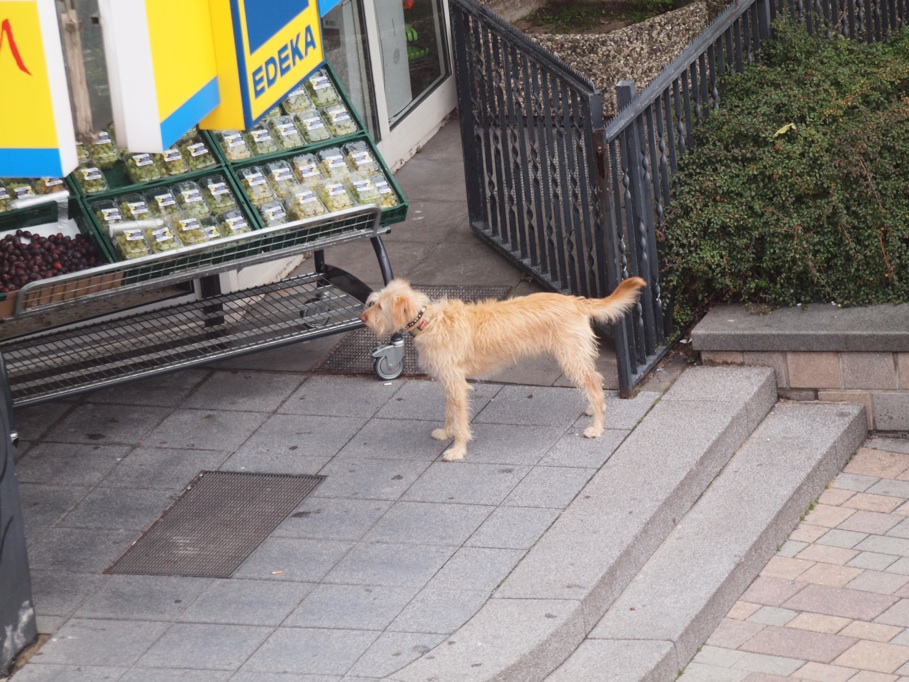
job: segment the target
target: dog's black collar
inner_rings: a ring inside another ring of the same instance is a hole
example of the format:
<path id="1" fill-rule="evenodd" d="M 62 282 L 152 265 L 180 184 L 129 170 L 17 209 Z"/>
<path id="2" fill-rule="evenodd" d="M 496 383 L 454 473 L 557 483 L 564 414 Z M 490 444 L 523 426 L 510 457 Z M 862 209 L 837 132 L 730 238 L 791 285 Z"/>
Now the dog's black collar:
<path id="1" fill-rule="evenodd" d="M 412 336 L 415 336 L 424 329 L 428 321 L 428 319 L 421 324 L 420 323 L 426 311 L 426 306 L 423 306 L 416 317 L 405 326 L 401 331 L 409 331 Z M 414 329 L 414 327 L 419 324 L 419 326 Z"/>

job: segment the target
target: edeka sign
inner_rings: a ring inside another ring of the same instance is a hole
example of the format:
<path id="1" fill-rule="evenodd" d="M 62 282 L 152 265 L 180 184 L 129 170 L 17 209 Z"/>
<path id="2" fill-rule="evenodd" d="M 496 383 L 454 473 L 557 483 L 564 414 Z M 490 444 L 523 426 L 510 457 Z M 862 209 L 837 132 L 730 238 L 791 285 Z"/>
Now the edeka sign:
<path id="1" fill-rule="evenodd" d="M 0 107 L 0 177 L 20 177 L 65 176 L 77 166 L 77 159 L 73 125 L 54 0 L 0 0 L 0 92 L 2 96 Z"/>
<path id="2" fill-rule="evenodd" d="M 257 68 L 252 73 L 253 94 L 256 99 L 265 95 L 269 89 L 275 86 L 280 78 L 284 77 L 291 72 L 296 65 L 305 61 L 305 55 L 311 50 L 317 49 L 313 32 L 307 28 L 301 49 L 301 34 L 297 33 L 293 39 L 278 49 L 277 55 L 270 56 Z"/>
<path id="3" fill-rule="evenodd" d="M 218 65 L 221 105 L 199 125 L 208 129 L 246 129 L 250 127 L 307 76 L 320 66 L 324 60 L 318 0 L 211 0 L 212 26 Z"/>

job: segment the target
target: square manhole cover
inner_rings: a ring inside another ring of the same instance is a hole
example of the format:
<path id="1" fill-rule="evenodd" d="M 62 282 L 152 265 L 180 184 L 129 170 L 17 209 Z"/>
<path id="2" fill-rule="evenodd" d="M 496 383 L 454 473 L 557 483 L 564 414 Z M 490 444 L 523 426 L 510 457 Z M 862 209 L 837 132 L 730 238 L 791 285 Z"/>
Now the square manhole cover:
<path id="1" fill-rule="evenodd" d="M 218 471 L 202 471 L 189 485 L 182 495 L 104 573 L 116 574 L 229 578 L 239 566 L 303 500 L 325 477 Z"/>

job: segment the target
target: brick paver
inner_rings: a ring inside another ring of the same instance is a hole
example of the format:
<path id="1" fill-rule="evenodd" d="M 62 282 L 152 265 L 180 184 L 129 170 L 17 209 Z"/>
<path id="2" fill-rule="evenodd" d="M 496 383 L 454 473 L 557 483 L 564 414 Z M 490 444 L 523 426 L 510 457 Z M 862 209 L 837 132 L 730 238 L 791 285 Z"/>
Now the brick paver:
<path id="1" fill-rule="evenodd" d="M 873 447 L 874 438 L 854 456 L 732 608 L 701 651 L 709 650 L 709 656 L 698 653 L 680 680 L 740 680 L 744 682 L 778 682 L 798 680 L 809 682 L 909 682 L 909 518 L 909 505 L 902 491 L 909 476 L 909 455 Z"/>

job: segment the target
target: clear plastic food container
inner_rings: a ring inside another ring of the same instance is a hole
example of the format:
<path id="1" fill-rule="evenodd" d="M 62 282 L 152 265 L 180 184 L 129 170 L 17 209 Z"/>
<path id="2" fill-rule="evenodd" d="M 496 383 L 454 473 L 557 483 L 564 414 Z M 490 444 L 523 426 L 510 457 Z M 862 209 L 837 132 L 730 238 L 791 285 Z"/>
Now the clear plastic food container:
<path id="1" fill-rule="evenodd" d="M 340 98 L 329 77 L 326 69 L 319 69 L 305 81 L 305 88 L 315 106 L 320 107 L 329 105 L 340 101 Z"/>
<path id="2" fill-rule="evenodd" d="M 361 204 L 379 203 L 380 199 L 380 195 L 378 189 L 369 175 L 365 173 L 354 173 L 346 178 L 345 185 L 354 201 Z"/>
<path id="3" fill-rule="evenodd" d="M 247 133 L 248 143 L 251 150 L 255 156 L 259 156 L 276 152 L 280 150 L 277 142 L 273 139 L 267 126 L 260 123 L 250 129 Z"/>
<path id="4" fill-rule="evenodd" d="M 241 211 L 237 210 L 233 210 L 221 214 L 217 217 L 218 229 L 221 234 L 226 237 L 253 231 L 251 226 Z"/>
<path id="5" fill-rule="evenodd" d="M 291 162 L 295 176 L 299 182 L 313 186 L 317 186 L 324 178 L 321 172 L 318 160 L 314 154 L 302 154 L 293 158 Z"/>
<path id="6" fill-rule="evenodd" d="M 202 218 L 184 213 L 174 219 L 172 223 L 174 230 L 179 238 L 183 245 L 187 246 L 207 242 L 221 237 L 220 233 L 214 220 L 210 218 Z"/>
<path id="7" fill-rule="evenodd" d="M 101 131 L 97 142 L 88 146 L 87 151 L 94 163 L 103 170 L 112 168 L 120 158 L 119 150 L 110 135 L 107 131 Z"/>
<path id="8" fill-rule="evenodd" d="M 393 188 L 384 176 L 375 176 L 373 181 L 379 194 L 379 199 L 378 203 L 381 209 L 394 207 L 398 205 L 399 201 Z"/>
<path id="9" fill-rule="evenodd" d="M 257 166 L 244 168 L 239 171 L 241 181 L 241 185 L 249 198 L 255 205 L 259 206 L 265 203 L 276 200 L 274 194 L 269 186 L 267 179 L 261 167 Z"/>
<path id="10" fill-rule="evenodd" d="M 183 213 L 200 218 L 208 217 L 210 214 L 210 210 L 204 198 L 201 187 L 195 182 L 191 181 L 178 183 L 174 188 L 174 192 L 177 202 L 177 206 Z"/>
<path id="11" fill-rule="evenodd" d="M 353 200 L 342 183 L 334 180 L 327 180 L 322 184 L 318 190 L 318 195 L 322 202 L 330 212 L 342 210 L 353 206 Z"/>
<path id="12" fill-rule="evenodd" d="M 110 224 L 121 222 L 125 219 L 117 202 L 112 200 L 102 200 L 94 202 L 90 206 L 92 211 L 101 225 L 105 227 Z"/>
<path id="13" fill-rule="evenodd" d="M 306 91 L 305 86 L 300 86 L 289 93 L 281 103 L 283 110 L 288 114 L 292 114 L 314 107 Z"/>
<path id="14" fill-rule="evenodd" d="M 4 212 L 10 210 L 10 205 L 13 200 L 13 198 L 9 190 L 5 186 L 1 181 L 0 183 L 0 212 Z"/>
<path id="15" fill-rule="evenodd" d="M 283 203 L 277 200 L 273 200 L 265 203 L 258 207 L 261 216 L 267 228 L 283 224 L 289 221 Z"/>
<path id="16" fill-rule="evenodd" d="M 324 107 L 322 113 L 327 126 L 334 137 L 338 137 L 348 135 L 355 133 L 358 129 L 357 125 L 347 108 L 341 103 Z"/>
<path id="17" fill-rule="evenodd" d="M 298 127 L 306 142 L 310 144 L 326 140 L 331 139 L 331 134 L 320 114 L 317 109 L 308 109 L 295 114 Z"/>
<path id="18" fill-rule="evenodd" d="M 132 259 L 141 257 L 151 255 L 152 251 L 141 229 L 128 229 L 117 231 L 113 237 L 113 243 L 121 258 L 126 259 Z"/>
<path id="19" fill-rule="evenodd" d="M 175 195 L 169 187 L 161 187 L 149 191 L 144 195 L 146 203 L 150 210 L 152 216 L 164 216 L 173 215 L 178 212 L 178 208 Z"/>
<path id="20" fill-rule="evenodd" d="M 89 151 L 87 147 L 81 143 L 76 143 L 77 155 L 77 161 L 80 165 L 83 164 L 94 164 L 94 162 Z"/>
<path id="21" fill-rule="evenodd" d="M 174 147 L 164 151 L 160 156 L 161 162 L 168 176 L 175 176 L 184 174 L 190 171 L 190 167 L 179 148 Z"/>
<path id="22" fill-rule="evenodd" d="M 245 138 L 240 131 L 232 130 L 225 130 L 216 132 L 216 138 L 226 157 L 230 161 L 237 161 L 252 158 L 253 154 L 249 147 Z"/>
<path id="23" fill-rule="evenodd" d="M 36 179 L 33 185 L 36 192 L 40 194 L 49 194 L 64 190 L 65 188 L 64 180 L 62 178 L 54 177 L 45 177 Z"/>
<path id="24" fill-rule="evenodd" d="M 264 168 L 268 183 L 274 193 L 279 196 L 283 196 L 287 192 L 297 183 L 291 164 L 288 161 L 280 160 L 271 162 L 265 164 Z"/>
<path id="25" fill-rule="evenodd" d="M 10 194 L 13 200 L 28 198 L 36 196 L 34 188 L 29 180 L 18 178 L 13 179 L 8 179 L 6 182 L 6 187 Z"/>
<path id="26" fill-rule="evenodd" d="M 166 175 L 165 171 L 162 165 L 157 162 L 154 155 L 147 153 L 125 153 L 123 159 L 127 175 L 132 183 L 136 184 L 154 181 L 160 179 Z"/>
<path id="27" fill-rule="evenodd" d="M 317 154 L 322 174 L 327 178 L 342 179 L 348 175 L 350 171 L 340 148 L 336 147 L 331 147 L 320 151 Z"/>
<path id="28" fill-rule="evenodd" d="M 326 209 L 319 199 L 314 189 L 306 185 L 298 184 L 289 192 L 285 201 L 285 206 L 287 210 L 287 214 L 290 220 L 300 220 L 317 216 L 327 213 Z"/>
<path id="29" fill-rule="evenodd" d="M 151 217 L 151 211 L 145 198 L 141 195 L 137 193 L 133 193 L 117 198 L 120 211 L 125 220 L 142 220 Z"/>
<path id="30" fill-rule="evenodd" d="M 93 164 L 80 165 L 74 172 L 73 176 L 79 186 L 85 194 L 91 194 L 106 191 L 109 187 L 108 183 L 101 169 Z M 7 187 L 12 191 L 15 189 L 7 182 Z"/>
<path id="31" fill-rule="evenodd" d="M 199 181 L 204 199 L 211 211 L 217 213 L 228 211 L 237 208 L 236 200 L 227 182 L 223 176 L 219 174 L 204 177 Z"/>
<path id="32" fill-rule="evenodd" d="M 211 151 L 201 137 L 197 136 L 193 136 L 181 142 L 179 146 L 191 170 L 200 170 L 210 166 L 215 165 L 216 161 Z"/>
<path id="33" fill-rule="evenodd" d="M 369 173 L 371 174 L 381 172 L 381 168 L 377 160 L 367 144 L 363 140 L 345 144 L 342 148 L 348 165 L 355 171 Z"/>
<path id="34" fill-rule="evenodd" d="M 142 231 L 152 251 L 156 253 L 166 252 L 178 249 L 182 247 L 182 243 L 170 225 L 146 228 Z"/>
<path id="35" fill-rule="evenodd" d="M 281 149 L 287 150 L 302 146 L 306 143 L 295 122 L 293 116 L 280 116 L 269 121 L 269 126 L 273 138 Z"/>

